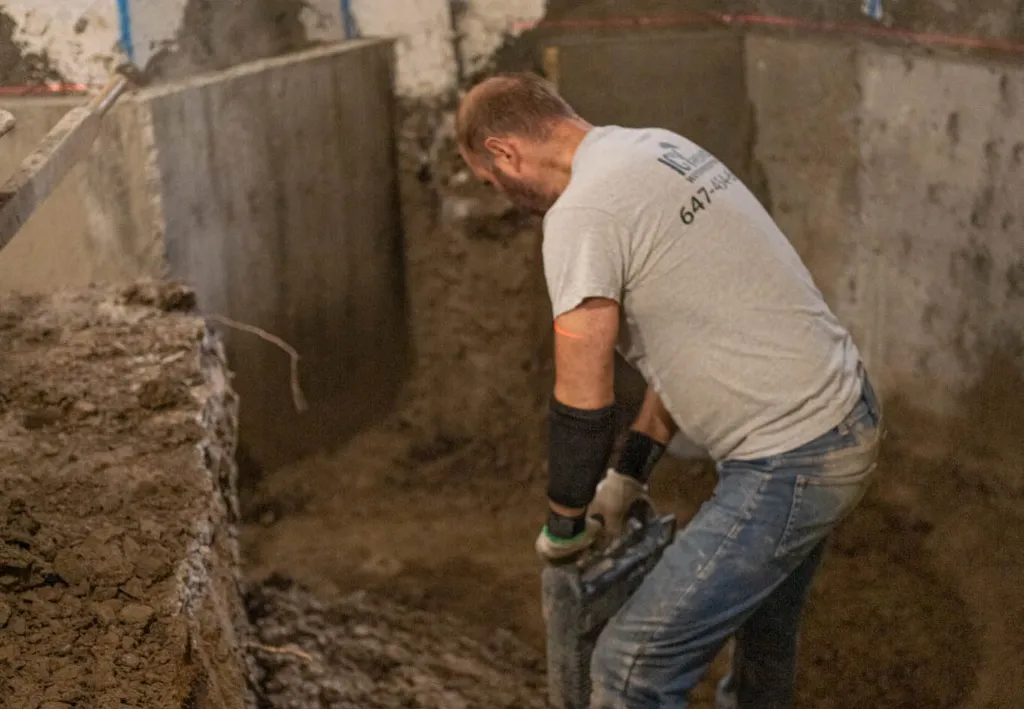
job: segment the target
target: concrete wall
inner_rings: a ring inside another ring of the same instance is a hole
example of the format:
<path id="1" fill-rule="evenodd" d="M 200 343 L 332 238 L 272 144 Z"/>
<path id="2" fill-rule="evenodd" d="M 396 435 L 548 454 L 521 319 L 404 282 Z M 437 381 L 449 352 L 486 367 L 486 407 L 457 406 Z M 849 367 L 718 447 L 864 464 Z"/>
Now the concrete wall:
<path id="1" fill-rule="evenodd" d="M 633 0 L 626 2 L 611 0 L 550 0 L 546 17 L 551 20 L 584 19 L 590 20 L 613 17 L 643 17 L 663 20 L 674 15 L 678 20 L 688 13 L 708 12 L 728 14 L 738 17 L 745 15 L 780 17 L 813 21 L 842 22 L 858 22 L 902 30 L 1024 41 L 1024 19 L 1015 0 L 975 0 L 971 2 L 951 2 L 947 0 L 881 0 L 883 19 L 878 24 L 864 15 L 862 0 L 700 0 L 691 0 L 681 3 L 670 0 Z"/>
<path id="2" fill-rule="evenodd" d="M 293 346 L 300 354 L 300 384 L 311 408 L 300 415 L 293 405 L 288 354 L 254 334 L 227 329 L 225 338 L 241 399 L 242 454 L 259 466 L 273 466 L 339 442 L 386 410 L 402 379 L 407 355 L 403 255 L 395 160 L 392 45 L 368 40 L 327 46 L 158 87 L 122 99 L 106 122 L 90 156 L 0 256 L 0 273 L 4 288 L 42 289 L 103 279 L 172 275 L 195 286 L 201 308 L 265 330 Z M 21 99 L 16 113 L 22 133 L 12 157 L 70 106 L 70 99 Z M 0 173 L 9 173 L 14 163 L 0 165 Z"/>
<path id="3" fill-rule="evenodd" d="M 1024 327 L 1024 231 L 1024 131 L 1021 119 L 1024 73 L 1019 66 L 951 57 L 916 55 L 905 50 L 863 44 L 753 37 L 747 43 L 748 78 L 760 125 L 756 154 L 766 169 L 777 218 L 808 261 L 831 304 L 855 332 L 865 356 L 886 391 L 904 394 L 923 409 L 947 415 L 955 413 L 962 395 L 983 380 L 995 357 L 1020 358 Z"/>
<path id="4" fill-rule="evenodd" d="M 655 32 L 621 32 L 611 36 L 589 37 L 562 36 L 545 45 L 544 68 L 568 100 L 596 124 L 611 123 L 632 126 L 657 125 L 684 133 L 713 152 L 746 181 L 751 181 L 750 148 L 754 138 L 753 114 L 747 97 L 742 35 L 726 30 L 683 30 Z"/>
<path id="5" fill-rule="evenodd" d="M 202 307 L 269 330 L 293 345 L 302 354 L 301 380 L 311 408 L 301 417 L 292 410 L 288 358 L 275 347 L 248 334 L 231 333 L 227 340 L 244 406 L 241 419 L 243 443 L 257 463 L 275 465 L 339 441 L 385 409 L 398 386 L 405 357 L 403 266 L 394 149 L 393 87 L 390 43 L 356 42 L 246 66 L 194 82 L 170 86 L 142 96 L 155 146 L 168 258 L 173 273 L 195 284 Z"/>

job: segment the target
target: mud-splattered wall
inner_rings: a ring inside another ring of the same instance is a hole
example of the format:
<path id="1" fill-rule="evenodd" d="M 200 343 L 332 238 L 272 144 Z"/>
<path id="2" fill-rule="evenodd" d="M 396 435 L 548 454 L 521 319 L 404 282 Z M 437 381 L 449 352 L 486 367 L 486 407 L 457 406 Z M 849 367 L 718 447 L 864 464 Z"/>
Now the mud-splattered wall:
<path id="1" fill-rule="evenodd" d="M 34 85 L 45 82 L 65 81 L 80 82 L 100 81 L 108 74 L 113 50 L 118 38 L 118 19 L 114 2 L 96 2 L 89 0 L 66 0 L 58 3 L 51 0 L 17 0 L 0 5 L 0 85 Z"/>
<path id="2" fill-rule="evenodd" d="M 220 68 L 251 59 L 275 55 L 304 45 L 308 38 L 328 37 L 339 23 L 334 14 L 323 12 L 326 1 L 305 3 L 295 0 L 265 0 L 243 3 L 219 3 L 206 0 L 159 0 L 151 2 L 104 0 L 74 0 L 58 3 L 47 0 L 22 0 L 5 4 L 0 15 L 0 84 L 34 84 L 44 80 L 62 80 L 73 83 L 94 84 L 105 83 L 114 67 L 127 54 L 141 66 L 148 66 L 156 60 L 155 75 L 179 75 Z"/>
<path id="3" fill-rule="evenodd" d="M 139 65 L 151 67 L 155 78 L 179 78 L 201 71 L 225 68 L 245 61 L 273 56 L 317 42 L 339 40 L 353 35 L 398 37 L 397 89 L 402 96 L 422 99 L 450 95 L 464 72 L 478 69 L 516 28 L 541 18 L 546 0 L 390 0 L 386 4 L 375 0 L 254 0 L 242 3 L 207 0 L 125 0 L 72 0 L 58 5 L 47 0 L 21 0 L 5 4 L 0 15 L 0 84 L 38 83 L 42 78 L 88 84 L 103 83 L 123 48 Z M 42 75 L 40 67 L 52 67 L 52 73 Z"/>

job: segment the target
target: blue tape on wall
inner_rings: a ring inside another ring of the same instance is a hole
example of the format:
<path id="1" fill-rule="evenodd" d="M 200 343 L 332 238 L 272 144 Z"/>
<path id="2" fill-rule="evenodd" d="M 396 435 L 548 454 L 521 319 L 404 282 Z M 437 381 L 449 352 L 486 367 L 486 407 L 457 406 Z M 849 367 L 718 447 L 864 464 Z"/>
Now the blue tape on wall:
<path id="1" fill-rule="evenodd" d="M 127 56 L 130 61 L 134 62 L 135 60 L 131 26 L 131 17 L 129 7 L 129 0 L 117 0 L 117 7 L 119 18 L 119 31 L 120 35 L 119 40 L 122 50 Z"/>
<path id="2" fill-rule="evenodd" d="M 882 0 L 863 0 L 862 7 L 863 12 L 876 21 L 881 20 L 883 16 Z"/>
<path id="3" fill-rule="evenodd" d="M 351 0 L 341 0 L 340 6 L 343 29 L 345 39 L 355 39 L 358 35 L 358 30 L 356 26 L 354 17 L 351 6 Z"/>

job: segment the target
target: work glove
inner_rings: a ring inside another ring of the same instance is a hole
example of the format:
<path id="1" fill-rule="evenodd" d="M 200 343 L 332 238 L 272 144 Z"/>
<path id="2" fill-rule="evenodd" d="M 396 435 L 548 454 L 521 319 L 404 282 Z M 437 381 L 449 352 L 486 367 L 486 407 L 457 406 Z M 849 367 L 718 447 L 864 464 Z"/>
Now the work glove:
<path id="1" fill-rule="evenodd" d="M 653 510 L 653 505 L 649 496 L 647 486 L 632 477 L 619 473 L 613 468 L 609 468 L 605 476 L 597 486 L 594 499 L 588 509 L 588 515 L 599 515 L 602 520 L 604 533 L 609 540 L 617 539 L 623 530 L 631 509 L 639 502 L 645 503 L 649 510 Z"/>
<path id="2" fill-rule="evenodd" d="M 539 534 L 535 543 L 536 551 L 543 561 L 552 564 L 568 563 L 576 560 L 593 545 L 601 533 L 602 526 L 600 522 L 587 514 L 584 531 L 570 539 L 563 539 L 553 536 L 545 526 Z"/>

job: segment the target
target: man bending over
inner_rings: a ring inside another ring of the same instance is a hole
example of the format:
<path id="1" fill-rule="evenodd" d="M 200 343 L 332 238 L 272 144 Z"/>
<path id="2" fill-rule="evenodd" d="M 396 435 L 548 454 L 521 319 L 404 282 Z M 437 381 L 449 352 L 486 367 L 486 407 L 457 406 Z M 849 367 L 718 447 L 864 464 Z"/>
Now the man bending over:
<path id="1" fill-rule="evenodd" d="M 833 314 L 792 246 L 751 192 L 709 151 L 668 130 L 589 125 L 541 77 L 514 73 L 488 79 L 468 92 L 458 112 L 458 142 L 464 159 L 478 177 L 494 185 L 519 206 L 544 215 L 543 264 L 554 316 L 556 381 L 550 409 L 549 517 L 536 543 L 542 557 L 559 562 L 590 546 L 599 527 L 598 512 L 611 532 L 619 530 L 629 505 L 646 495 L 647 476 L 677 430 L 714 458 L 719 479 L 713 496 L 677 535 L 656 567 L 601 635 L 592 663 L 594 709 L 680 708 L 728 639 L 735 638 L 731 672 L 719 686 L 719 707 L 778 709 L 792 705 L 798 630 L 806 596 L 831 531 L 861 501 L 876 463 L 881 435 L 880 407 L 850 335 Z M 613 446 L 613 367 L 616 348 L 644 376 L 649 388 L 616 468 L 604 472 Z"/>

